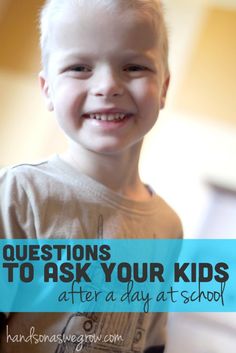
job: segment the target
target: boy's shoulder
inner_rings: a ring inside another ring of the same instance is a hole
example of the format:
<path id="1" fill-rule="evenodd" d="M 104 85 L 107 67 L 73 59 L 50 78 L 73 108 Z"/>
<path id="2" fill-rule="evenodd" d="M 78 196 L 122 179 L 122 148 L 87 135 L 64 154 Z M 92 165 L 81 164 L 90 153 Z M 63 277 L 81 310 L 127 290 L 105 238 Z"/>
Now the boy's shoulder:
<path id="1" fill-rule="evenodd" d="M 174 233 L 176 238 L 183 238 L 183 228 L 181 220 L 179 216 L 174 209 L 170 206 L 168 202 L 164 200 L 161 196 L 158 196 L 159 202 L 159 212 L 160 228 L 164 227 L 163 228 L 163 229 L 167 227 L 169 231 L 170 237 L 171 238 L 172 238 Z"/>
<path id="2" fill-rule="evenodd" d="M 18 179 L 22 181 L 26 179 L 33 179 L 39 177 L 43 174 L 47 175 L 49 173 L 53 174 L 53 173 L 57 174 L 57 170 L 55 160 L 56 162 L 57 157 L 58 156 L 54 155 L 46 159 L 39 160 L 32 163 L 26 163 L 16 164 L 1 168 L 0 171 L 0 180 L 2 181 L 3 178 L 11 180 Z"/>
<path id="3" fill-rule="evenodd" d="M 41 166 L 42 166 L 48 163 L 48 160 L 44 160 L 36 162 L 32 163 L 26 163 L 14 164 L 7 166 L 4 167 L 0 169 L 0 176 L 8 175 L 10 176 L 27 173 L 31 170 L 34 170 Z"/>
<path id="4" fill-rule="evenodd" d="M 29 179 L 35 174 L 44 166 L 49 162 L 45 160 L 46 161 L 42 161 L 34 163 L 28 163 L 11 165 L 0 169 L 0 181 L 1 183 L 5 182 L 12 183 L 19 181 L 20 182 L 26 180 L 24 179 Z"/>
<path id="5" fill-rule="evenodd" d="M 0 170 L 0 187 L 1 193 L 7 194 L 11 193 L 12 195 L 25 193 L 32 196 L 42 197 L 52 195 L 56 196 L 65 192 L 69 193 L 74 190 L 75 185 L 76 173 L 69 167 L 67 168 L 57 155 L 53 155 L 44 160 L 37 161 L 34 163 L 26 163 L 9 166 Z"/>
<path id="6" fill-rule="evenodd" d="M 52 167 L 50 163 L 50 159 L 45 160 L 41 160 L 34 163 L 26 163 L 11 165 L 0 169 L 0 185 L 1 193 L 5 194 L 10 193 L 20 192 L 24 190 L 29 189 L 37 185 L 40 189 L 40 185 L 43 185 L 49 179 L 47 174 L 51 172 Z"/>

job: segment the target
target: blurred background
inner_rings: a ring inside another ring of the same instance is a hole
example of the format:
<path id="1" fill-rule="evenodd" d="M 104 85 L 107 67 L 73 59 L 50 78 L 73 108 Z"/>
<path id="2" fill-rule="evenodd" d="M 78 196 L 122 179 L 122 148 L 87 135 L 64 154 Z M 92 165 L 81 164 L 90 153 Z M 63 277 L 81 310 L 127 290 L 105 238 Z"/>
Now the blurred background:
<path id="1" fill-rule="evenodd" d="M 186 238 L 234 238 L 236 234 L 236 0 L 164 0 L 170 39 L 170 53 L 171 83 L 166 108 L 160 113 L 159 122 L 147 137 L 143 149 L 140 167 L 143 179 L 154 187 L 175 209 L 182 219 Z M 37 17 L 43 0 L 0 0 L 0 41 L 1 45 L 0 64 L 0 166 L 37 160 L 64 149 L 66 145 L 65 139 L 58 127 L 52 114 L 47 112 L 39 88 L 37 75 L 40 70 L 40 54 L 38 42 Z M 168 353 L 216 353 L 236 351 L 236 314 L 172 314 L 169 324 L 171 333 L 169 342 Z"/>
<path id="2" fill-rule="evenodd" d="M 159 121 L 146 139 L 143 150 L 140 167 L 143 178 L 176 209 L 182 220 L 186 237 L 235 237 L 236 231 L 236 63 L 236 0 L 166 0 L 165 5 L 170 37 L 170 52 L 171 84 L 166 107 L 160 114 Z M 55 121 L 53 114 L 47 112 L 38 84 L 38 73 L 40 69 L 40 54 L 38 42 L 37 18 L 43 0 L 0 0 L 0 41 L 1 45 L 0 70 L 0 166 L 41 159 L 53 153 L 62 151 L 66 145 L 66 141 Z"/>
<path id="3" fill-rule="evenodd" d="M 190 0 L 165 0 L 166 14 L 170 36 L 170 63 L 172 80 L 166 108 L 160 115 L 159 122 L 146 139 L 140 166 L 143 179 L 152 184 L 156 191 L 168 200 L 181 216 L 183 223 L 186 237 L 207 236 L 220 237 L 235 237 L 236 231 L 236 64 L 236 0 Z M 58 127 L 52 114 L 47 112 L 39 88 L 37 75 L 40 69 L 40 54 L 38 42 L 37 19 L 42 0 L 0 0 L 0 40 L 1 44 L 0 67 L 0 148 L 0 165 L 3 166 L 43 158 L 53 153 L 62 151 L 66 145 L 65 139 Z"/>

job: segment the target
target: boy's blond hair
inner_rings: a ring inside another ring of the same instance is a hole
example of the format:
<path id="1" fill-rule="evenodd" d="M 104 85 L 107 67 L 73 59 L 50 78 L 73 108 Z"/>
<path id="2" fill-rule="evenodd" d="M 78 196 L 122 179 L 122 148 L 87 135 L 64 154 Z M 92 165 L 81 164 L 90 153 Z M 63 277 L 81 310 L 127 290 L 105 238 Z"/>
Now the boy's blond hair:
<path id="1" fill-rule="evenodd" d="M 163 3 L 159 0 L 65 0 L 46 0 L 40 14 L 40 42 L 42 57 L 42 63 L 43 67 L 47 66 L 49 54 L 49 41 L 50 25 L 58 13 L 69 1 L 75 5 L 86 6 L 90 5 L 94 6 L 96 5 L 103 6 L 107 10 L 113 11 L 118 10 L 122 11 L 130 9 L 139 11 L 141 15 L 148 16 L 153 24 L 156 31 L 160 35 L 158 39 L 160 44 L 160 48 L 162 53 L 162 58 L 166 72 L 169 73 L 168 58 L 168 39 L 167 28 L 164 17 Z"/>

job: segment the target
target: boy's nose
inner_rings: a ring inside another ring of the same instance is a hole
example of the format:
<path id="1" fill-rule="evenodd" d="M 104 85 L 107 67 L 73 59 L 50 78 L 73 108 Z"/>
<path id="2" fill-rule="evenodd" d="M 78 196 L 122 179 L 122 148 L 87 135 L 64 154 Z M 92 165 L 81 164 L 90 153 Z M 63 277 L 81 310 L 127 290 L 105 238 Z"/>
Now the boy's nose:
<path id="1" fill-rule="evenodd" d="M 111 97 L 122 96 L 124 92 L 124 89 L 121 77 L 119 77 L 118 73 L 113 72 L 111 69 L 106 69 L 102 70 L 94 77 L 93 86 L 91 90 L 91 94 L 107 98 Z"/>

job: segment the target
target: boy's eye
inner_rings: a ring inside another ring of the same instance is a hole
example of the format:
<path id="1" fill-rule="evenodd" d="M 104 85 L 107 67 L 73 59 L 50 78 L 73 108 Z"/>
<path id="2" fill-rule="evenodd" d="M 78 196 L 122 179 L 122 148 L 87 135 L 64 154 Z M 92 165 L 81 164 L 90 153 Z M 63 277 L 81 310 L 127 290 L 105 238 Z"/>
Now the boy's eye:
<path id="1" fill-rule="evenodd" d="M 125 70 L 126 71 L 134 72 L 143 71 L 147 70 L 147 68 L 141 65 L 130 65 L 126 67 Z"/>
<path id="2" fill-rule="evenodd" d="M 75 66 L 70 69 L 71 71 L 80 72 L 90 72 L 91 70 L 92 69 L 84 65 L 78 65 L 76 66 Z"/>

